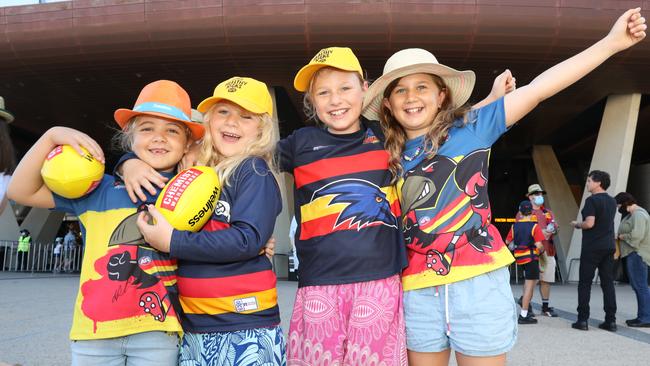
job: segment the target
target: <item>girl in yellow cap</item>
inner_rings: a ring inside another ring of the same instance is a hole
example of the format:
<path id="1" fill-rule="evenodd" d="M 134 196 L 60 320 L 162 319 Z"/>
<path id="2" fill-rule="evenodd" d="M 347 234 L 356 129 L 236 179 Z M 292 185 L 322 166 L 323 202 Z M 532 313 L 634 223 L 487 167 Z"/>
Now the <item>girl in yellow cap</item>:
<path id="1" fill-rule="evenodd" d="M 513 260 L 496 229 L 490 223 L 490 204 L 487 194 L 489 154 L 492 145 L 507 129 L 522 118 L 541 102 L 577 81 L 615 53 L 632 46 L 645 37 L 645 20 L 640 14 L 640 9 L 630 9 L 619 18 L 608 35 L 590 48 L 542 73 L 529 84 L 479 109 L 470 110 L 465 104 L 473 86 L 474 72 L 456 70 L 440 64 L 430 52 L 420 49 L 408 49 L 397 52 L 386 62 L 383 75 L 373 83 L 366 96 L 364 115 L 370 118 L 380 118 L 386 131 L 391 170 L 405 177 L 401 188 L 402 226 L 408 250 L 409 265 L 402 275 L 409 365 L 447 365 L 453 348 L 459 365 L 504 365 L 506 360 L 505 354 L 514 346 L 517 332 L 517 313 L 509 283 L 508 266 Z"/>
<path id="2" fill-rule="evenodd" d="M 185 332 L 180 353 L 180 365 L 232 366 L 241 365 L 286 365 L 284 336 L 281 329 L 275 277 L 270 261 L 260 252 L 272 234 L 276 218 L 281 211 L 281 198 L 273 162 L 273 151 L 278 138 L 276 123 L 272 120 L 273 104 L 266 84 L 251 78 L 235 77 L 218 84 L 213 94 L 198 106 L 199 111 L 205 113 L 205 121 L 208 132 L 202 142 L 199 160 L 202 164 L 214 167 L 222 183 L 222 192 L 210 221 L 198 232 L 175 230 L 152 205 L 149 210 L 156 224 L 148 224 L 143 214 L 137 223 L 148 243 L 178 260 L 178 291 L 183 314 L 182 324 Z"/>
<path id="3" fill-rule="evenodd" d="M 140 208 L 131 201 L 122 182 L 109 175 L 104 175 L 96 188 L 90 193 L 78 199 L 65 198 L 54 193 L 45 185 L 40 173 L 44 161 L 53 149 L 59 145 L 69 144 L 85 157 L 80 145 L 103 163 L 103 152 L 97 143 L 86 134 L 66 127 L 53 127 L 47 131 L 24 156 L 14 174 L 8 190 L 8 197 L 25 206 L 48 208 L 71 213 L 79 217 L 85 242 L 79 289 L 75 306 L 71 332 L 72 365 L 177 365 L 179 334 L 181 328 L 176 310 L 176 261 L 146 244 L 137 228 L 136 221 Z M 115 112 L 115 120 L 122 129 L 116 136 L 126 151 L 131 151 L 163 176 L 172 177 L 177 165 L 194 140 L 200 139 L 204 132 L 203 126 L 190 120 L 191 103 L 188 94 L 176 82 L 161 80 L 149 84 L 143 88 L 133 109 L 120 109 Z M 155 202 L 157 195 L 146 195 L 143 202 Z"/>

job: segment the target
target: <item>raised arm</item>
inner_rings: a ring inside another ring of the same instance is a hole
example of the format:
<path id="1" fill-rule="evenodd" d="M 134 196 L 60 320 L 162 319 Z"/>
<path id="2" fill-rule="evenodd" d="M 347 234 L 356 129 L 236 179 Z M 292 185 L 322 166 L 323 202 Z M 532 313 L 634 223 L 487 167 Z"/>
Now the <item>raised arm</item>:
<path id="1" fill-rule="evenodd" d="M 559 92 L 577 81 L 593 70 L 611 56 L 634 45 L 642 40 L 646 35 L 645 31 L 647 27 L 645 23 L 645 18 L 641 16 L 640 8 L 628 10 L 618 18 L 608 35 L 590 47 L 576 55 L 550 68 L 538 76 L 529 84 L 520 88 L 505 96 L 506 125 L 510 126 L 520 120 L 541 102 Z"/>
<path id="2" fill-rule="evenodd" d="M 516 89 L 516 79 L 512 75 L 510 70 L 506 69 L 506 70 L 496 77 L 493 83 L 493 86 L 488 96 L 479 102 L 473 105 L 471 109 L 477 109 L 489 104 L 493 102 Z"/>
<path id="3" fill-rule="evenodd" d="M 47 131 L 32 147 L 23 158 L 15 170 L 7 190 L 7 196 L 18 203 L 31 207 L 50 208 L 55 207 L 54 199 L 51 192 L 44 183 L 40 173 L 41 168 L 47 156 L 52 149 L 58 145 L 69 144 L 82 155 L 85 155 L 79 146 L 84 147 L 98 160 L 104 164 L 104 156 L 101 148 L 94 140 L 87 135 L 81 132 L 70 128 L 62 127 L 53 127 Z"/>

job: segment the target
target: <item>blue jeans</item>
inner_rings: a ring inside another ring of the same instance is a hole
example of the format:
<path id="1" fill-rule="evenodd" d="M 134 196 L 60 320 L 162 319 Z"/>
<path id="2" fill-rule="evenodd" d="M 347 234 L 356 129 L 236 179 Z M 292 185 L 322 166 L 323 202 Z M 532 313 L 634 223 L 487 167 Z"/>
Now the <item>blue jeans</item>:
<path id="1" fill-rule="evenodd" d="M 72 357 L 72 366 L 145 366 L 174 366 L 178 364 L 179 344 L 178 334 L 156 331 L 152 331 L 114 338 L 106 339 L 72 341 L 71 345 Z"/>
<path id="2" fill-rule="evenodd" d="M 633 252 L 627 256 L 627 273 L 631 287 L 632 287 L 636 294 L 638 308 L 637 317 L 641 322 L 650 323 L 650 291 L 647 280 L 648 278 L 648 266 L 636 252 Z"/>

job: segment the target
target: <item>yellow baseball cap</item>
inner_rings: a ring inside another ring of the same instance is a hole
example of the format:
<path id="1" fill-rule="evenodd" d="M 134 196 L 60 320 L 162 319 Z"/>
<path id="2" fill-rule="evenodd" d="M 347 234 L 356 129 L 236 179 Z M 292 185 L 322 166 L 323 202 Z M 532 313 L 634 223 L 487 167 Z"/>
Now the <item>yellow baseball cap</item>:
<path id="1" fill-rule="evenodd" d="M 363 79 L 363 72 L 360 64 L 357 58 L 351 49 L 346 47 L 331 47 L 320 50 L 312 59 L 307 66 L 302 67 L 296 75 L 294 81 L 294 88 L 301 92 L 307 91 L 311 79 L 314 73 L 324 67 L 331 67 L 347 71 L 358 72 Z"/>
<path id="2" fill-rule="evenodd" d="M 253 78 L 243 77 L 233 77 L 218 84 L 214 91 L 213 96 L 207 98 L 198 105 L 197 110 L 202 113 L 206 113 L 214 104 L 222 100 L 226 100 L 236 104 L 245 109 L 253 113 L 260 114 L 266 113 L 273 115 L 273 101 L 266 84 Z"/>

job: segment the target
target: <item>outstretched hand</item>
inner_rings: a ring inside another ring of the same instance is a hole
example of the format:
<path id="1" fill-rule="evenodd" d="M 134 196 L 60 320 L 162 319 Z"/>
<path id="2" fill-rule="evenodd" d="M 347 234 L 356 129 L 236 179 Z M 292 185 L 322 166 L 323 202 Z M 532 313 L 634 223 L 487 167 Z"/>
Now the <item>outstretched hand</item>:
<path id="1" fill-rule="evenodd" d="M 145 242 L 154 248 L 162 252 L 169 253 L 173 229 L 173 228 L 161 213 L 156 209 L 154 205 L 148 205 L 147 210 L 140 213 L 137 220 L 137 226 L 144 238 Z M 154 222 L 150 223 L 150 218 L 152 218 Z"/>
<path id="2" fill-rule="evenodd" d="M 617 19 L 606 38 L 609 41 L 616 52 L 624 50 L 634 45 L 642 40 L 646 37 L 646 32 L 647 27 L 645 18 L 641 14 L 641 8 L 635 8 L 627 11 Z"/>

